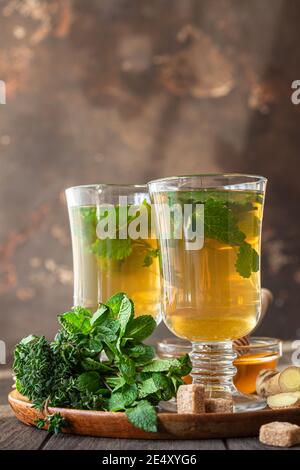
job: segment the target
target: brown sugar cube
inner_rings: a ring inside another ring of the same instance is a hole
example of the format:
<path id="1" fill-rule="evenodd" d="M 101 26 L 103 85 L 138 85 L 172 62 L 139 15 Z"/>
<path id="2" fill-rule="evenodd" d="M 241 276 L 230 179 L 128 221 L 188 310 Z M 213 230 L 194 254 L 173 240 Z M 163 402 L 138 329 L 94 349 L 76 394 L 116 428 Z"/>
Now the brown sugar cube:
<path id="1" fill-rule="evenodd" d="M 232 413 L 233 411 L 233 402 L 232 398 L 209 398 L 205 399 L 205 409 L 206 413 Z"/>
<path id="2" fill-rule="evenodd" d="M 188 385 L 181 385 L 178 390 L 177 395 L 177 412 L 183 414 L 200 414 L 205 412 L 204 398 L 205 396 L 205 389 L 203 385 L 193 384 Z"/>
<path id="3" fill-rule="evenodd" d="M 261 426 L 259 434 L 259 439 L 261 443 L 273 446 L 288 447 L 298 444 L 300 444 L 300 427 L 294 424 L 286 422 L 273 422 Z"/>

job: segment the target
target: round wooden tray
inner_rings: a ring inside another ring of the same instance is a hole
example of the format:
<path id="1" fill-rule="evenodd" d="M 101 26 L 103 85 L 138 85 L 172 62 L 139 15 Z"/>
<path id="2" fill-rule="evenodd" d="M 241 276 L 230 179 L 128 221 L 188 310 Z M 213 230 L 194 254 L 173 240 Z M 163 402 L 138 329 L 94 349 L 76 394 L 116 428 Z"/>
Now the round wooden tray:
<path id="1" fill-rule="evenodd" d="M 241 413 L 219 413 L 192 415 L 188 414 L 166 413 L 158 413 L 158 433 L 147 433 L 135 427 L 129 423 L 125 414 L 120 412 L 108 412 L 70 409 L 49 407 L 49 413 L 59 412 L 67 421 L 69 425 L 63 432 L 74 434 L 103 437 L 141 439 L 206 439 L 213 438 L 246 437 L 258 435 L 260 426 L 272 421 L 286 421 L 300 425 L 300 408 L 273 411 L 268 409 L 260 411 Z M 9 403 L 16 417 L 25 424 L 34 426 L 37 418 L 42 416 L 40 412 L 34 408 L 29 401 L 15 390 L 8 395 Z"/>

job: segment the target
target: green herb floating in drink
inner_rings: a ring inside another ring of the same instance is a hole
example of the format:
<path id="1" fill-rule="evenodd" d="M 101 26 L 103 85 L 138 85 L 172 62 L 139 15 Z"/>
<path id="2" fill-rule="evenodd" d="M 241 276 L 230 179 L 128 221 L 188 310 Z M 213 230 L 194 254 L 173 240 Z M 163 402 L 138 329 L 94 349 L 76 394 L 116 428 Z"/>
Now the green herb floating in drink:
<path id="1" fill-rule="evenodd" d="M 36 408 L 42 410 L 49 406 L 96 410 L 124 411 L 132 424 L 146 431 L 155 432 L 157 428 L 156 406 L 162 400 L 168 400 L 175 396 L 179 385 L 184 384 L 182 377 L 190 373 L 191 365 L 188 356 L 172 360 L 156 360 L 154 347 L 142 342 L 151 335 L 157 325 L 151 316 L 145 315 L 134 318 L 134 307 L 132 301 L 123 293 L 118 293 L 109 299 L 106 304 L 100 304 L 98 309 L 93 315 L 89 310 L 82 307 L 76 307 L 58 317 L 61 328 L 51 343 L 45 337 L 27 336 L 15 347 L 14 370 L 16 377 L 16 389 L 30 400 Z M 48 426 L 49 431 L 57 432 L 67 424 L 59 414 L 52 414 L 36 423 L 38 427 Z"/>
<path id="2" fill-rule="evenodd" d="M 96 232 L 98 223 L 102 220 L 108 220 L 108 213 L 104 211 L 99 217 L 96 206 L 74 208 L 73 211 L 79 221 L 78 235 L 83 236 L 90 252 L 94 253 L 98 258 L 105 258 L 118 261 L 123 261 L 132 254 L 134 246 L 139 248 L 139 252 L 143 255 L 143 266 L 148 267 L 152 264 L 154 259 L 158 256 L 159 251 L 148 242 L 151 237 L 151 207 L 145 199 L 140 206 L 136 205 L 114 206 L 116 221 L 116 232 L 115 237 L 102 239 L 98 238 Z M 148 227 L 148 239 L 140 238 L 136 240 L 132 240 L 128 234 L 128 228 L 131 222 L 138 218 L 142 211 L 146 211 Z M 120 229 L 126 230 L 128 236 L 125 238 L 120 237 Z M 135 215 L 129 215 L 129 211 L 133 207 L 137 208 Z M 122 226 L 121 219 L 126 220 L 126 226 Z"/>
<path id="3" fill-rule="evenodd" d="M 221 191 L 207 189 L 200 191 L 179 191 L 175 193 L 169 192 L 168 197 L 169 205 L 178 203 L 183 204 L 192 204 L 192 222 L 195 223 L 196 218 L 203 216 L 196 211 L 196 204 L 204 204 L 204 232 L 205 240 L 210 239 L 215 240 L 225 245 L 237 248 L 237 254 L 235 267 L 240 276 L 244 278 L 249 278 L 253 272 L 258 272 L 259 268 L 259 254 L 251 245 L 247 240 L 247 234 L 240 225 L 247 215 L 250 214 L 250 232 L 258 235 L 260 228 L 260 222 L 259 218 L 255 216 L 255 212 L 261 206 L 263 201 L 261 193 L 250 191 L 234 191 L 219 190 Z"/>

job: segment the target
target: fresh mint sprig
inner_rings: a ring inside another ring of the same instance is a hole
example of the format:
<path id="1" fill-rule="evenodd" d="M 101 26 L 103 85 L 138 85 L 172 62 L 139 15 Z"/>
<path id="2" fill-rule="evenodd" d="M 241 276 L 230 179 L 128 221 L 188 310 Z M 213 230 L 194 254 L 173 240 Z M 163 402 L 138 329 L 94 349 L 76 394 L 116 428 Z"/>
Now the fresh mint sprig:
<path id="1" fill-rule="evenodd" d="M 142 342 L 151 335 L 157 325 L 150 315 L 134 317 L 134 304 L 124 293 L 117 293 L 104 304 L 100 304 L 94 315 L 86 308 L 76 307 L 58 317 L 60 329 L 52 342 L 47 341 L 45 337 L 27 336 L 15 347 L 14 366 L 17 390 L 32 401 L 33 405 L 41 410 L 48 406 L 110 411 L 124 411 L 131 424 L 149 432 L 155 432 L 157 428 L 156 406 L 162 400 L 168 400 L 176 395 L 179 385 L 183 384 L 182 376 L 187 375 L 192 368 L 188 355 L 172 360 L 156 359 L 154 347 Z M 58 432 L 65 423 L 56 415 L 48 415 L 36 424 L 40 427 L 48 426 L 49 431 Z"/>

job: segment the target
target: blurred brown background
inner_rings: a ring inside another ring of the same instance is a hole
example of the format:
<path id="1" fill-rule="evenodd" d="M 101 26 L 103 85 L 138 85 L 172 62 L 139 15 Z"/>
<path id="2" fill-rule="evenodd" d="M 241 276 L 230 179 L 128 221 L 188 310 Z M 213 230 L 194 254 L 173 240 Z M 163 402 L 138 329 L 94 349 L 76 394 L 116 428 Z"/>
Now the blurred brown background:
<path id="1" fill-rule="evenodd" d="M 0 78 L 7 84 L 7 105 L 0 105 L 0 339 L 7 341 L 9 354 L 16 340 L 31 332 L 53 334 L 56 328 L 56 315 L 72 303 L 72 274 L 71 251 L 67 213 L 63 190 L 72 185 L 101 182 L 143 182 L 158 176 L 198 172 L 247 172 L 266 175 L 269 179 L 263 243 L 263 285 L 272 289 L 276 299 L 259 333 L 287 338 L 300 338 L 299 301 L 300 274 L 299 253 L 300 242 L 299 195 L 300 106 L 291 104 L 291 82 L 300 78 L 300 51 L 299 44 L 300 0 L 0 0 Z"/>

